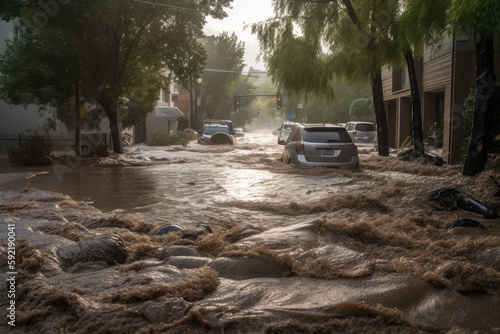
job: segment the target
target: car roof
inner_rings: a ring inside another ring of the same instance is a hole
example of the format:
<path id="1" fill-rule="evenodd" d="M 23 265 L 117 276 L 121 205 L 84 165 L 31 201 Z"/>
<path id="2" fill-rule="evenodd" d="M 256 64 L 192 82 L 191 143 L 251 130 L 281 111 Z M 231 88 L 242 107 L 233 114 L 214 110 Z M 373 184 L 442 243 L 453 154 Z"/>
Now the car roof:
<path id="1" fill-rule="evenodd" d="M 325 123 L 304 123 L 303 125 L 306 127 L 343 127 L 343 126 L 339 124 Z"/>
<path id="2" fill-rule="evenodd" d="M 204 122 L 204 124 L 232 124 L 232 122 L 231 120 L 215 119 L 205 119 Z"/>
<path id="3" fill-rule="evenodd" d="M 208 127 L 228 127 L 228 125 L 226 124 L 206 124 L 203 126 Z"/>

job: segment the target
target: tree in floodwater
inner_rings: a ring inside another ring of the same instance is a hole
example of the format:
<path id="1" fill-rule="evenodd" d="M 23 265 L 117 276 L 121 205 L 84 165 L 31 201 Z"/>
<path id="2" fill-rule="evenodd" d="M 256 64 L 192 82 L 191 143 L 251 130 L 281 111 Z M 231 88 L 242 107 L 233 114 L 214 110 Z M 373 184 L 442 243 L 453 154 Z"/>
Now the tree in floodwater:
<path id="1" fill-rule="evenodd" d="M 68 101 L 80 92 L 85 100 L 93 102 L 100 106 L 109 120 L 114 152 L 122 153 L 120 111 L 125 110 L 121 105 L 122 101 L 129 100 L 127 120 L 133 122 L 144 118 L 153 108 L 161 87 L 166 85 L 167 78 L 160 73 L 166 69 L 170 70 L 180 82 L 186 84 L 190 78 L 199 76 L 206 59 L 206 54 L 201 44 L 196 41 L 196 37 L 201 35 L 206 16 L 221 18 L 226 16 L 224 10 L 233 0 L 204 0 L 193 6 L 154 5 L 133 1 L 125 3 L 119 0 L 103 1 L 94 0 L 63 2 L 43 2 L 36 0 L 12 0 L 0 7 L 0 17 L 7 21 L 16 20 L 21 32 L 20 37 L 7 43 L 7 50 L 0 60 L 0 96 L 10 104 L 33 104 L 57 109 L 64 114 Z M 140 113 L 138 118 L 132 113 Z"/>
<path id="2" fill-rule="evenodd" d="M 492 126 L 495 114 L 499 113 L 497 82 L 494 69 L 494 36 L 500 33 L 499 19 L 500 15 L 500 2 L 496 0 L 451 0 L 448 18 L 454 33 L 460 33 L 469 28 L 473 28 L 476 54 L 476 82 L 472 134 L 462 173 L 468 176 L 474 176 L 481 172 L 485 167 L 492 142 Z"/>

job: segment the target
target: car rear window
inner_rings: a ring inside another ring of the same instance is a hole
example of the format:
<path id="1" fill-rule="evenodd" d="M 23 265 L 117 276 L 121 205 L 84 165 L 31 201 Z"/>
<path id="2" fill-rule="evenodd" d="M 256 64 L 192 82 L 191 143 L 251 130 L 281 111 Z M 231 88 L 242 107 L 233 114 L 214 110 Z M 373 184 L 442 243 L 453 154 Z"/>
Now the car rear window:
<path id="1" fill-rule="evenodd" d="M 229 131 L 228 127 L 216 126 L 206 126 L 203 132 L 203 134 L 208 135 L 212 135 L 215 133 L 220 132 L 229 133 Z"/>
<path id="2" fill-rule="evenodd" d="M 310 142 L 321 143 L 344 142 L 350 142 L 352 141 L 347 131 L 343 128 L 320 127 L 322 128 L 304 128 L 302 136 L 303 141 Z"/>
<path id="3" fill-rule="evenodd" d="M 368 132 L 375 131 L 375 128 L 373 124 L 367 123 L 358 123 L 356 126 L 356 130 L 359 131 Z"/>

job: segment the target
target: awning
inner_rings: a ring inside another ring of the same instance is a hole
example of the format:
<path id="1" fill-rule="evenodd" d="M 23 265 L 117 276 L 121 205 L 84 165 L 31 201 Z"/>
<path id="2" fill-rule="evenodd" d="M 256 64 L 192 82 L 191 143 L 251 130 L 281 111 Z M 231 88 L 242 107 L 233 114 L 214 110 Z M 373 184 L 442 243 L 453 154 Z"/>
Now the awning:
<path id="1" fill-rule="evenodd" d="M 158 106 L 159 107 L 155 107 L 155 117 L 158 118 L 165 120 L 171 121 L 175 121 L 179 119 L 180 118 L 185 116 L 182 112 L 181 110 L 176 107 L 172 107 Z"/>

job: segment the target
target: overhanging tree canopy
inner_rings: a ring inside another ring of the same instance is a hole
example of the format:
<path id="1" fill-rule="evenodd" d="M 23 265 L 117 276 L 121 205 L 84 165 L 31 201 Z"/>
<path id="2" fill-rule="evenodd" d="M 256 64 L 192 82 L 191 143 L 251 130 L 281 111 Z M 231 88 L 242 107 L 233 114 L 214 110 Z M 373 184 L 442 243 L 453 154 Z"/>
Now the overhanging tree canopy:
<path id="1" fill-rule="evenodd" d="M 224 10 L 233 0 L 205 0 L 184 6 L 156 5 L 134 1 L 111 0 L 107 1 L 90 0 L 86 1 L 52 2 L 50 6 L 36 0 L 13 0 L 0 8 L 0 17 L 5 20 L 17 20 L 22 32 L 20 38 L 8 43 L 7 52 L 0 58 L 0 69 L 1 75 L 0 96 L 9 103 L 24 104 L 32 103 L 62 109 L 63 103 L 73 96 L 72 86 L 76 82 L 81 83 L 81 92 L 85 99 L 99 103 L 109 119 L 115 152 L 121 152 L 119 109 L 119 98 L 127 98 L 132 101 L 136 111 L 146 112 L 153 108 L 160 87 L 165 84 L 166 77 L 160 76 L 160 72 L 166 68 L 173 72 L 181 83 L 186 83 L 192 75 L 198 76 L 204 65 L 206 57 L 203 47 L 195 39 L 201 35 L 206 16 L 222 18 L 226 15 Z"/>

